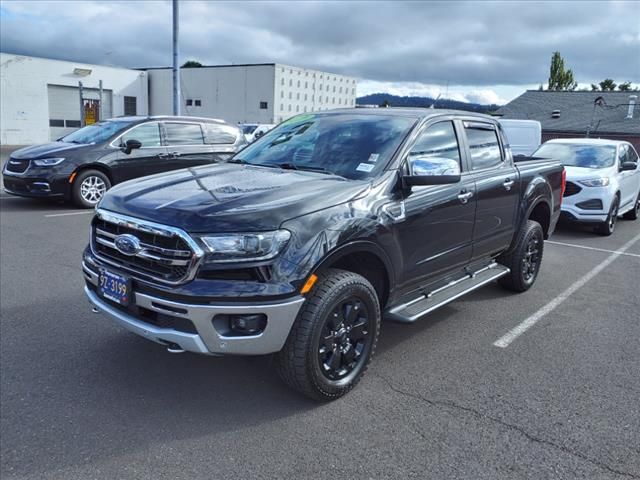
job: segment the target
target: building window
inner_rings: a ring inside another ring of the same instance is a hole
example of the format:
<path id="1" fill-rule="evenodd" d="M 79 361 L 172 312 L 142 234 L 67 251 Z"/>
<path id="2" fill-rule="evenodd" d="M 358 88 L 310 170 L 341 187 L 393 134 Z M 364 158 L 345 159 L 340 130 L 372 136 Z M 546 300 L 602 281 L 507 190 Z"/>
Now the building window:
<path id="1" fill-rule="evenodd" d="M 60 127 L 64 128 L 65 123 L 64 120 L 60 119 L 50 119 L 49 122 L 50 127 Z"/>
<path id="2" fill-rule="evenodd" d="M 333 93 L 337 92 L 336 91 L 336 87 L 334 84 L 333 89 Z"/>
<path id="3" fill-rule="evenodd" d="M 285 84 L 285 79 L 283 78 L 281 78 L 281 85 L 284 86 Z"/>
<path id="4" fill-rule="evenodd" d="M 306 113 L 307 111 L 307 107 L 305 106 L 303 111 Z"/>
<path id="5" fill-rule="evenodd" d="M 299 105 L 296 105 L 296 112 L 299 112 Z"/>
<path id="6" fill-rule="evenodd" d="M 297 93 L 297 98 L 295 99 L 300 100 L 300 93 Z"/>
<path id="7" fill-rule="evenodd" d="M 300 88 L 301 84 L 300 80 L 298 80 L 297 85 L 298 88 Z"/>
<path id="8" fill-rule="evenodd" d="M 307 76 L 308 78 L 309 73 L 307 70 L 305 73 L 306 78 Z"/>
<path id="9" fill-rule="evenodd" d="M 292 99 L 292 92 L 289 92 L 289 99 Z"/>
<path id="10" fill-rule="evenodd" d="M 355 88 L 352 88 L 352 95 L 355 95 Z"/>
<path id="11" fill-rule="evenodd" d="M 305 82 L 305 89 L 308 88 L 308 82 Z"/>
<path id="12" fill-rule="evenodd" d="M 324 103 L 329 103 L 329 98 L 330 97 L 326 96 L 326 102 Z"/>
<path id="13" fill-rule="evenodd" d="M 124 115 L 127 116 L 133 116 L 137 115 L 137 97 L 133 96 L 124 96 Z"/>
<path id="14" fill-rule="evenodd" d="M 264 101 L 261 101 L 260 104 L 260 109 L 268 109 L 268 102 Z"/>
<path id="15" fill-rule="evenodd" d="M 291 70 L 290 68 L 290 74 L 294 73 L 293 72 L 292 68 Z"/>
<path id="16" fill-rule="evenodd" d="M 293 84 L 293 83 L 292 79 L 290 79 L 289 84 L 290 88 Z"/>
<path id="17" fill-rule="evenodd" d="M 315 97 L 312 93 L 311 100 L 313 103 L 315 101 Z"/>
<path id="18" fill-rule="evenodd" d="M 328 85 L 326 85 L 326 91 L 329 92 L 330 90 L 330 86 Z"/>
<path id="19" fill-rule="evenodd" d="M 202 104 L 201 100 L 197 99 L 194 102 L 195 106 L 198 107 L 202 106 Z"/>
<path id="20" fill-rule="evenodd" d="M 191 99 L 186 99 L 186 106 L 192 106 L 193 104 L 193 100 Z"/>
<path id="21" fill-rule="evenodd" d="M 284 92 L 285 91 L 281 90 L 281 98 L 284 98 Z"/>
<path id="22" fill-rule="evenodd" d="M 307 101 L 307 97 L 308 99 L 306 92 L 304 95 L 304 100 Z"/>
<path id="23" fill-rule="evenodd" d="M 281 111 L 285 110 L 284 109 L 284 104 L 281 103 L 280 108 Z"/>
<path id="24" fill-rule="evenodd" d="M 289 104 L 288 107 L 288 111 L 291 112 L 292 108 L 291 104 Z"/>
<path id="25" fill-rule="evenodd" d="M 332 103 L 335 104 L 335 97 L 332 98 Z"/>
<path id="26" fill-rule="evenodd" d="M 342 87 L 339 87 L 339 92 L 341 95 L 342 91 Z"/>

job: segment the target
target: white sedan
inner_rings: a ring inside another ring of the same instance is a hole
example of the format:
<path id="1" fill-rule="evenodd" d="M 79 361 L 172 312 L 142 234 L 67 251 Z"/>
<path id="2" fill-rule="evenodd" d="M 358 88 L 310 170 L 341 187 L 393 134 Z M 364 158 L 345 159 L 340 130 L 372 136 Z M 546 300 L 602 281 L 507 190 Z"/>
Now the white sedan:
<path id="1" fill-rule="evenodd" d="M 603 235 L 612 235 L 618 216 L 623 215 L 625 219 L 636 220 L 640 212 L 640 172 L 638 154 L 629 142 L 601 139 L 576 138 L 548 140 L 532 156 L 559 160 L 565 165 L 567 180 L 561 208 L 564 219 L 578 222 L 594 224 L 596 231 Z"/>

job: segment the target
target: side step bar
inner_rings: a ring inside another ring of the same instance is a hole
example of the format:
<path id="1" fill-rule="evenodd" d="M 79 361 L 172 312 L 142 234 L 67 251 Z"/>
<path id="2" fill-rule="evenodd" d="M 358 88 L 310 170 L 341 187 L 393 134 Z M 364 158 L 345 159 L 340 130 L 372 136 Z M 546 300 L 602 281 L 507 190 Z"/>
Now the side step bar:
<path id="1" fill-rule="evenodd" d="M 427 294 L 424 294 L 406 303 L 393 307 L 386 312 L 384 317 L 388 319 L 404 323 L 412 323 L 428 313 L 442 306 L 507 274 L 510 272 L 509 268 L 492 262 L 489 266 L 467 275 Z"/>

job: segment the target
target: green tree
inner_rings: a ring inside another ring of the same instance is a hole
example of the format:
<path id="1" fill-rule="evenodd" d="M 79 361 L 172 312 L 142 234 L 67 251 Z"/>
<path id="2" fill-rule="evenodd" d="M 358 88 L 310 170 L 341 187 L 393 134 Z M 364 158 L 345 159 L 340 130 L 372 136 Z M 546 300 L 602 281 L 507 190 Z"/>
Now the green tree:
<path id="1" fill-rule="evenodd" d="M 559 52 L 555 51 L 552 56 L 550 68 L 550 73 L 548 83 L 548 90 L 560 91 L 567 90 L 575 90 L 577 86 L 577 82 L 574 80 L 574 76 L 571 69 L 565 69 L 564 60 Z"/>
<path id="2" fill-rule="evenodd" d="M 202 65 L 200 62 L 193 60 L 188 60 L 183 64 L 181 68 L 193 68 L 202 67 Z"/>
<path id="3" fill-rule="evenodd" d="M 599 83 L 599 85 L 602 91 L 611 91 L 615 90 L 616 86 L 617 86 L 613 79 L 611 79 L 607 78 Z"/>
<path id="4" fill-rule="evenodd" d="M 598 91 L 599 89 L 599 85 L 595 84 L 592 83 L 591 86 L 591 91 Z"/>
<path id="5" fill-rule="evenodd" d="M 618 85 L 618 90 L 621 91 L 630 91 L 631 89 L 631 82 L 627 81 L 628 82 L 624 82 Z"/>

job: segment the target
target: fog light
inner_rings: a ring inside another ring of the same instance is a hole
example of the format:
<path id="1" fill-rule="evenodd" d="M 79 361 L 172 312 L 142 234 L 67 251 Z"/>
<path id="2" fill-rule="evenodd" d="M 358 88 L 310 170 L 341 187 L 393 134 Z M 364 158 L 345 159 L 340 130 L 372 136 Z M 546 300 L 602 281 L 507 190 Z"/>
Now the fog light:
<path id="1" fill-rule="evenodd" d="M 265 330 L 267 323 L 267 316 L 264 314 L 221 314 L 215 316 L 212 320 L 214 326 L 219 333 L 224 336 L 247 336 L 260 334 Z"/>

